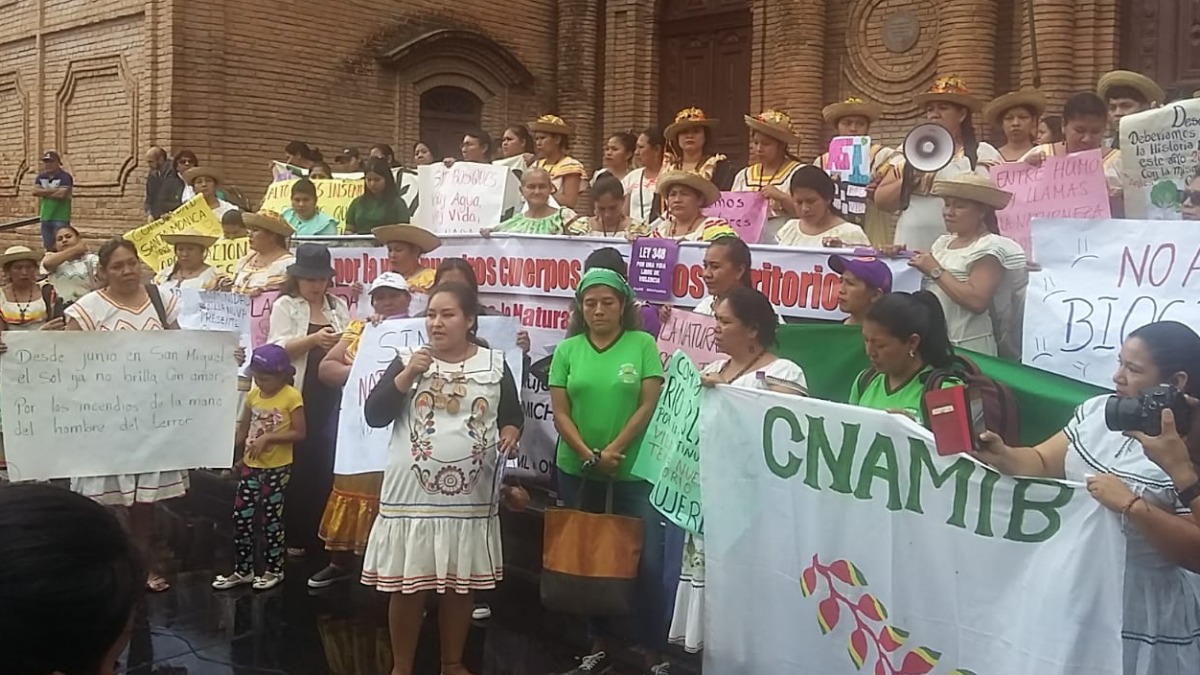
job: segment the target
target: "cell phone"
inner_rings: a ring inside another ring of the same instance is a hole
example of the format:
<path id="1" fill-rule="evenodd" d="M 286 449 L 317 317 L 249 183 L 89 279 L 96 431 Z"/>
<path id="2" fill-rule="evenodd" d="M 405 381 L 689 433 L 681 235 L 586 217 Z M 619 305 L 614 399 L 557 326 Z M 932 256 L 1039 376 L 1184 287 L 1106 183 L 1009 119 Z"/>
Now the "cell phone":
<path id="1" fill-rule="evenodd" d="M 972 445 L 972 449 L 976 451 L 980 451 L 980 436 L 987 431 L 987 425 L 983 400 L 979 390 L 967 387 L 967 399 L 969 411 Z"/>

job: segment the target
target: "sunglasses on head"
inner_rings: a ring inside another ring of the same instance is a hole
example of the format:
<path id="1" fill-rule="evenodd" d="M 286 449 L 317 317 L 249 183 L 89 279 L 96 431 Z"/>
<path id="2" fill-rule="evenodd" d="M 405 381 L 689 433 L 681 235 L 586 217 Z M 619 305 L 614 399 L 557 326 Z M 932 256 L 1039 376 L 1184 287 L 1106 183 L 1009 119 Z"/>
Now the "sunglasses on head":
<path id="1" fill-rule="evenodd" d="M 1181 198 L 1181 204 L 1200 205 L 1200 191 L 1185 190 L 1180 192 Z"/>

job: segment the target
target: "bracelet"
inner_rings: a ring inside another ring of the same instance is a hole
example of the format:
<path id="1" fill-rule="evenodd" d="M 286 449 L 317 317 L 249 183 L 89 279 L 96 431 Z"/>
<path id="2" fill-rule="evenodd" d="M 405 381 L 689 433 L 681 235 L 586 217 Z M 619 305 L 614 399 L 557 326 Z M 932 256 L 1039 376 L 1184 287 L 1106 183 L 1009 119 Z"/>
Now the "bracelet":
<path id="1" fill-rule="evenodd" d="M 1142 496 L 1136 495 L 1122 508 L 1121 514 L 1123 517 L 1127 517 L 1136 503 L 1142 500 Z"/>

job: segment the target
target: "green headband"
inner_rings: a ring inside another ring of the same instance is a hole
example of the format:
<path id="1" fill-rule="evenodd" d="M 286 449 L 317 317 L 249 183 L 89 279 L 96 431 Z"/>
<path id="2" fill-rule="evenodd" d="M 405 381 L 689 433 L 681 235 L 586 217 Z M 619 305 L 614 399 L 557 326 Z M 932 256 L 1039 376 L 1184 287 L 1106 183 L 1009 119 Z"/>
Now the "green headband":
<path id="1" fill-rule="evenodd" d="M 584 293 L 591 288 L 598 286 L 606 286 L 613 289 L 626 300 L 633 298 L 633 292 L 627 281 L 618 273 L 610 269 L 596 267 L 587 271 L 580 280 L 576 292 L 576 300 L 581 300 Z"/>

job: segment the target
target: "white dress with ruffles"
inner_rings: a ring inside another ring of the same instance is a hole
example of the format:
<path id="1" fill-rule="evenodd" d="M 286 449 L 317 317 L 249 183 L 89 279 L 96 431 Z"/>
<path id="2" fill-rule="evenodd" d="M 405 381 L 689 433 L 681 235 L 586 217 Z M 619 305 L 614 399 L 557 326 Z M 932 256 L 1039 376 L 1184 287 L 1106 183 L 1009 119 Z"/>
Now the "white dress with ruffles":
<path id="1" fill-rule="evenodd" d="M 415 593 L 425 591 L 465 593 L 494 588 L 503 576 L 500 528 L 497 509 L 498 413 L 505 362 L 503 352 L 481 348 L 461 365 L 436 360 L 405 400 L 405 408 L 395 420 L 378 516 L 371 530 L 363 565 L 362 582 L 385 592 Z M 465 394 L 456 415 L 435 406 L 434 376 L 439 372 L 447 378 L 457 373 L 465 374 Z M 412 350 L 401 350 L 397 357 L 406 362 L 412 356 Z"/>

